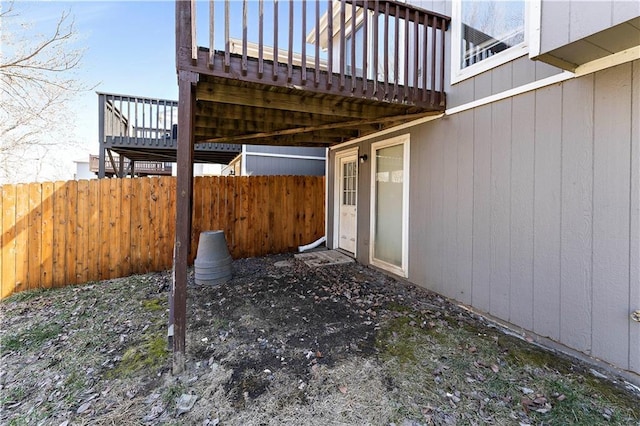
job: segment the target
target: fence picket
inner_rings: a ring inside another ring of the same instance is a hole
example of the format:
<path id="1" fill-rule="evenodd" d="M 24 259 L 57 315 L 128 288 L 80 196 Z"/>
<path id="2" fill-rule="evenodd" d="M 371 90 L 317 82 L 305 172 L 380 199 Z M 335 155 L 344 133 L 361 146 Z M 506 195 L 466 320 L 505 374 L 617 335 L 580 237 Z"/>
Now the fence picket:
<path id="1" fill-rule="evenodd" d="M 42 244 L 40 264 L 40 280 L 42 288 L 51 288 L 53 285 L 53 233 L 55 216 L 54 215 L 54 186 L 53 182 L 44 182 L 42 185 Z"/>
<path id="2" fill-rule="evenodd" d="M 32 183 L 28 185 L 29 191 L 28 236 L 28 246 L 27 250 L 29 259 L 28 272 L 28 288 L 31 289 L 41 288 L 40 277 L 41 244 L 42 218 L 42 185 L 39 183 Z"/>
<path id="3" fill-rule="evenodd" d="M 110 278 L 110 274 L 109 267 L 111 255 L 110 248 L 110 212 L 111 208 L 110 189 L 110 183 L 111 179 L 102 179 L 98 181 L 99 197 L 99 224 L 101 235 L 100 242 L 98 272 L 98 279 L 102 280 Z"/>
<path id="4" fill-rule="evenodd" d="M 153 207 L 150 203 L 151 197 L 151 186 L 152 180 L 149 178 L 144 178 L 140 188 L 140 194 L 138 207 L 142 213 L 139 218 L 140 240 L 140 267 L 139 272 L 145 273 L 150 271 L 149 265 L 150 251 L 153 244 L 150 240 L 153 234 L 152 230 L 151 209 Z"/>
<path id="5" fill-rule="evenodd" d="M 120 260 L 121 272 L 122 276 L 131 274 L 131 268 L 131 213 L 132 179 L 120 179 L 121 187 L 121 196 L 120 233 L 119 243 L 120 249 Z"/>
<path id="6" fill-rule="evenodd" d="M 66 227 L 67 213 L 66 190 L 65 182 L 58 181 L 54 183 L 54 193 L 53 197 L 54 205 L 53 236 L 53 270 L 52 274 L 54 287 L 66 286 L 65 260 L 66 252 Z"/>
<path id="7" fill-rule="evenodd" d="M 88 190 L 89 194 L 88 209 L 88 215 L 85 217 L 88 222 L 86 228 L 88 231 L 88 239 L 87 254 L 88 264 L 87 279 L 90 281 L 99 279 L 99 261 L 100 248 L 99 243 L 101 240 L 102 231 L 99 225 L 99 212 L 101 208 L 98 182 L 94 181 L 90 181 Z"/>
<path id="8" fill-rule="evenodd" d="M 77 191 L 77 181 L 69 181 L 65 183 L 66 191 L 67 212 L 66 231 L 66 246 L 65 267 L 66 285 L 77 284 L 76 271 L 77 243 L 77 200 L 78 196 Z"/>
<path id="9" fill-rule="evenodd" d="M 2 229 L 0 233 L 2 240 L 1 245 L 2 251 L 0 255 L 2 259 L 2 268 L 0 284 L 0 298 L 8 297 L 14 290 L 16 279 L 16 189 L 16 185 L 4 185 L 2 188 Z"/>
<path id="10" fill-rule="evenodd" d="M 76 246 L 77 250 L 76 255 L 76 266 L 75 271 L 77 283 L 84 283 L 88 281 L 88 264 L 87 249 L 89 242 L 88 222 L 87 218 L 88 214 L 89 190 L 89 182 L 85 180 L 81 180 L 77 182 L 77 201 Z"/>

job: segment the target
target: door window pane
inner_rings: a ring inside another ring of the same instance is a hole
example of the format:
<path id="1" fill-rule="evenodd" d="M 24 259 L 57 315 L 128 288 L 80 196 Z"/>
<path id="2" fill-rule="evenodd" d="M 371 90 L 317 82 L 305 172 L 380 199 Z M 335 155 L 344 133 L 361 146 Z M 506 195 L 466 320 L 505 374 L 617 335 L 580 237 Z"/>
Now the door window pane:
<path id="1" fill-rule="evenodd" d="M 355 162 L 351 161 L 342 164 L 343 171 L 342 188 L 342 205 L 348 205 L 355 206 L 356 202 L 356 189 L 357 171 L 357 167 Z"/>

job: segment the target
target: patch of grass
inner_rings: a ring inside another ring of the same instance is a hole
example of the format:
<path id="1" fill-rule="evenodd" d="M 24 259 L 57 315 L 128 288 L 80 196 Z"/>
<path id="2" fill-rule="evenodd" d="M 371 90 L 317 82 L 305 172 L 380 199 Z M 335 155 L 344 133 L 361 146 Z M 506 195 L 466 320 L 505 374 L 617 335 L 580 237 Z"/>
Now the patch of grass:
<path id="1" fill-rule="evenodd" d="M 58 324 L 43 324 L 41 325 L 36 325 L 22 332 L 2 337 L 0 341 L 0 353 L 3 354 L 14 351 L 26 350 L 33 351 L 37 351 L 44 342 L 49 340 L 58 336 L 62 330 L 62 326 Z"/>
<path id="2" fill-rule="evenodd" d="M 166 305 L 167 303 L 166 299 L 162 298 L 156 298 L 152 299 L 142 300 L 142 307 L 146 310 L 152 312 L 160 311 L 166 309 Z"/>
<path id="3" fill-rule="evenodd" d="M 401 402 L 393 420 L 400 422 L 405 418 L 421 419 L 421 406 L 437 407 L 431 414 L 436 423 L 453 419 L 464 421 L 470 413 L 460 414 L 460 407 L 474 407 L 471 419 L 477 422 L 491 422 L 509 418 L 532 424 L 637 424 L 640 416 L 637 399 L 608 382 L 587 375 L 570 359 L 531 345 L 518 339 L 485 329 L 475 329 L 469 325 L 446 322 L 431 328 L 423 328 L 413 323 L 410 317 L 403 316 L 387 322 L 378 334 L 376 342 L 389 377 L 393 377 L 393 392 L 399 395 L 411 395 L 411 402 Z M 534 407 L 526 411 L 521 399 L 530 397 L 534 399 L 538 397 L 545 398 L 551 406 L 548 412 L 536 412 Z M 524 393 L 522 388 L 530 388 L 535 392 L 530 395 Z"/>
<path id="4" fill-rule="evenodd" d="M 67 403 L 71 404 L 75 402 L 77 394 L 85 388 L 85 382 L 80 374 L 76 371 L 72 371 L 67 377 L 64 382 L 64 389 L 66 393 L 65 398 L 64 398 Z"/>
<path id="5" fill-rule="evenodd" d="M 405 305 L 393 301 L 388 303 L 385 306 L 386 309 L 393 312 L 407 312 L 411 310 L 411 308 Z"/>
<path id="6" fill-rule="evenodd" d="M 21 386 L 17 386 L 3 391 L 0 395 L 0 406 L 3 406 L 7 404 L 15 403 L 21 401 L 25 398 L 26 394 L 25 389 Z"/>
<path id="7" fill-rule="evenodd" d="M 7 426 L 19 426 L 28 425 L 28 420 L 21 416 L 19 417 L 13 418 L 8 421 Z"/>
<path id="8" fill-rule="evenodd" d="M 141 343 L 126 350 L 120 362 L 110 375 L 114 377 L 129 377 L 134 374 L 143 370 L 156 370 L 162 367 L 166 362 L 168 358 L 168 353 L 166 340 L 162 334 L 158 333 L 153 335 L 145 335 L 144 339 Z"/>
<path id="9" fill-rule="evenodd" d="M 33 289 L 35 290 L 20 291 L 22 292 L 15 293 L 10 296 L 2 301 L 2 303 L 23 302 L 28 301 L 35 298 L 44 295 L 42 294 L 49 290 L 45 289 Z"/>
<path id="10" fill-rule="evenodd" d="M 185 393 L 186 389 L 185 385 L 180 382 L 176 382 L 167 387 L 162 394 L 162 399 L 165 404 L 168 405 L 175 403 L 182 394 Z"/>
<path id="11" fill-rule="evenodd" d="M 433 329 L 420 327 L 415 320 L 410 317 L 403 316 L 389 321 L 378 333 L 376 340 L 376 346 L 385 359 L 394 358 L 400 363 L 415 362 L 417 359 L 417 352 L 420 345 L 425 339 L 430 340 L 435 339 L 436 341 L 442 339 L 437 331 Z"/>

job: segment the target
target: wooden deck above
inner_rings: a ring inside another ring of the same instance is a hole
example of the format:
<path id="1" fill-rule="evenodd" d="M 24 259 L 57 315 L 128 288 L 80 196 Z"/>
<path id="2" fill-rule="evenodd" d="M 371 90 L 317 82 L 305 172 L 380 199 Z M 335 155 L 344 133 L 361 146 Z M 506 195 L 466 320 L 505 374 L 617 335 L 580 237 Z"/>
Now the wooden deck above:
<path id="1" fill-rule="evenodd" d="M 192 18 L 195 12 L 196 2 L 177 2 L 177 65 L 179 77 L 190 80 L 193 85 L 194 117 L 193 142 L 310 146 L 330 146 L 379 131 L 410 120 L 443 112 L 446 105 L 444 87 L 444 35 L 450 18 L 393 1 L 334 1 L 323 2 L 276 2 L 272 6 L 273 21 L 266 22 L 264 2 L 209 2 L 209 47 L 196 47 L 195 28 Z M 231 7 L 242 8 L 242 37 L 239 42 L 232 42 L 228 32 Z M 215 25 L 225 26 L 224 48 L 216 51 L 213 35 Z M 259 42 L 253 43 L 247 40 L 248 27 L 258 27 Z M 285 49 L 278 49 L 279 29 L 289 32 Z M 274 46 L 265 46 L 265 26 L 271 27 Z M 256 5 L 260 8 L 255 21 L 250 21 L 247 16 Z M 278 21 L 278 10 L 286 17 L 284 25 Z M 215 20 L 219 13 L 224 6 L 224 19 Z M 307 27 L 306 22 L 315 22 L 315 26 Z"/>

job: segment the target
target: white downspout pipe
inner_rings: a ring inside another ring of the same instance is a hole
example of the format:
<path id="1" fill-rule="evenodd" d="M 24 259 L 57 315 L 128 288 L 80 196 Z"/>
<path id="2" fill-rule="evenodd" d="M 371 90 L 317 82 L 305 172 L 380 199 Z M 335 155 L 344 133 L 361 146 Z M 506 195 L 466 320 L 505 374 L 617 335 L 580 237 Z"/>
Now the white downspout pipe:
<path id="1" fill-rule="evenodd" d="M 303 252 L 317 247 L 319 246 L 326 241 L 326 236 L 324 236 L 312 243 L 305 245 L 299 246 L 298 249 L 299 252 Z"/>

